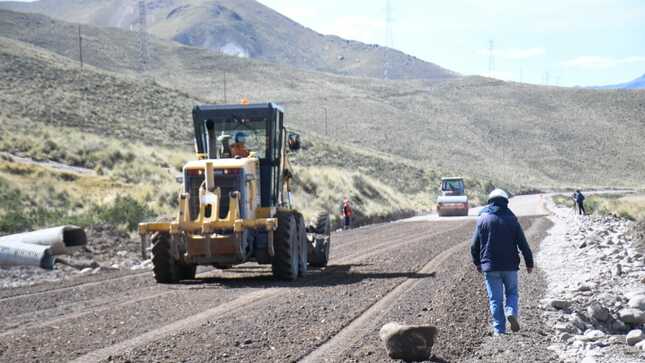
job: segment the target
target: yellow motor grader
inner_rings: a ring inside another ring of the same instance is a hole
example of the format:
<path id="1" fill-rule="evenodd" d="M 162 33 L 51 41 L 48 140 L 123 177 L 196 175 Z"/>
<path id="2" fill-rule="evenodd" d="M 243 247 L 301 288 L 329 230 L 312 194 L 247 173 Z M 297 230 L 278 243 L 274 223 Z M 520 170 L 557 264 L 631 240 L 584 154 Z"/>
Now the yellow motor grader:
<path id="1" fill-rule="evenodd" d="M 139 227 L 144 255 L 150 239 L 155 279 L 160 283 L 171 283 L 194 278 L 197 265 L 211 265 L 222 269 L 251 261 L 272 265 L 273 277 L 292 281 L 306 272 L 308 266 L 325 267 L 329 258 L 330 244 L 330 218 L 327 212 L 318 213 L 307 227 L 301 213 L 295 209 L 290 187 L 293 174 L 289 167 L 288 154 L 301 148 L 299 135 L 288 132 L 283 123 L 284 113 L 281 107 L 272 103 L 235 105 L 202 105 L 193 108 L 194 138 L 197 160 L 189 161 L 183 168 L 183 174 L 178 179 L 183 185 L 179 194 L 179 210 L 175 222 L 140 223 Z"/>

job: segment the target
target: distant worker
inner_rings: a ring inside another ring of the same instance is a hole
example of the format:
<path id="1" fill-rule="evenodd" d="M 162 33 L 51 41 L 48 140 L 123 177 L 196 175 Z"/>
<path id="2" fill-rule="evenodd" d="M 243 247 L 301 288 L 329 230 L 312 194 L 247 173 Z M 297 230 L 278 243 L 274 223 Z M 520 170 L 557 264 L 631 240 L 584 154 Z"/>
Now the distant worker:
<path id="1" fill-rule="evenodd" d="M 231 145 L 230 149 L 232 157 L 248 157 L 250 153 L 246 146 L 246 141 L 247 137 L 246 133 L 242 132 L 238 132 L 235 136 L 234 144 Z"/>
<path id="2" fill-rule="evenodd" d="M 586 212 L 584 208 L 584 203 L 585 197 L 581 192 L 580 190 L 576 190 L 575 197 L 576 204 L 578 209 L 578 213 L 581 215 L 586 215 Z"/>
<path id="3" fill-rule="evenodd" d="M 344 224 L 343 225 L 345 230 L 350 229 L 351 227 L 351 220 L 353 213 L 348 197 L 345 197 L 342 208 L 341 215 L 343 219 Z"/>
<path id="4" fill-rule="evenodd" d="M 481 214 L 477 223 L 470 247 L 473 262 L 479 272 L 484 274 L 486 288 L 489 300 L 490 309 L 493 319 L 494 336 L 506 334 L 506 321 L 508 321 L 513 332 L 519 331 L 520 327 L 518 318 L 519 308 L 518 273 L 520 260 L 518 249 L 523 254 L 528 274 L 533 271 L 534 265 L 532 252 L 528 244 L 521 226 L 516 217 L 508 207 L 508 194 L 500 189 L 495 189 L 489 194 L 488 201 L 489 205 L 485 208 L 486 212 Z"/>

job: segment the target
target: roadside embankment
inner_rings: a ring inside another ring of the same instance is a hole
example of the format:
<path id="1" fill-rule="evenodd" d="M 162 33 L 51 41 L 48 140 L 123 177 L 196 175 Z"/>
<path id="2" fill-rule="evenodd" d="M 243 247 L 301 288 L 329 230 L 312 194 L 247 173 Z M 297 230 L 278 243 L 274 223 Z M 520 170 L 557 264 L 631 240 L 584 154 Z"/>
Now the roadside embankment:
<path id="1" fill-rule="evenodd" d="M 565 362 L 631 362 L 645 358 L 645 342 L 641 342 L 645 320 L 645 260 L 642 253 L 642 243 L 638 234 L 634 232 L 642 225 L 614 215 L 595 214 L 588 216 L 576 215 L 571 207 L 559 206 L 549 200 L 548 205 L 553 214 L 552 220 L 555 224 L 548 237 L 543 242 L 537 258 L 538 265 L 545 272 L 548 284 L 546 297 L 542 302 L 544 320 L 552 327 L 552 345 L 548 348 L 553 351 Z M 600 202 L 589 205 L 598 212 L 602 211 L 598 206 Z"/>

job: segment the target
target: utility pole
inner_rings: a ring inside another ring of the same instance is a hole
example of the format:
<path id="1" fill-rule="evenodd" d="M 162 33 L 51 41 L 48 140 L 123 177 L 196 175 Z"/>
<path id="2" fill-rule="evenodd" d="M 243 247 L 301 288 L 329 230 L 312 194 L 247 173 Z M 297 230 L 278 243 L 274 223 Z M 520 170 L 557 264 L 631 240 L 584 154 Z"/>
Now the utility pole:
<path id="1" fill-rule="evenodd" d="M 227 102 L 227 74 L 225 71 L 223 74 L 223 82 L 224 100 L 224 104 L 228 103 Z"/>
<path id="2" fill-rule="evenodd" d="M 492 78 L 495 70 L 494 48 L 494 41 L 491 39 L 489 42 L 489 77 Z"/>
<path id="3" fill-rule="evenodd" d="M 325 106 L 324 110 L 325 120 L 324 119 L 325 131 L 325 136 L 328 136 L 328 118 L 327 109 Z"/>
<path id="4" fill-rule="evenodd" d="M 391 49 L 385 49 L 384 72 L 384 79 L 389 79 L 390 73 L 390 69 L 391 65 L 389 59 L 389 54 L 394 45 L 393 44 L 393 35 L 392 26 L 393 20 L 392 13 L 391 0 L 386 0 L 385 17 L 386 33 L 385 46 Z"/>
<path id="5" fill-rule="evenodd" d="M 139 0 L 138 5 L 139 18 L 138 21 L 139 25 L 138 34 L 139 46 L 139 50 L 140 72 L 145 74 L 148 64 L 149 60 L 148 45 L 147 22 L 147 16 L 146 5 L 144 0 Z"/>
<path id="6" fill-rule="evenodd" d="M 81 26 L 79 23 L 78 28 L 78 35 L 79 53 L 80 66 L 81 72 L 83 69 L 83 54 L 82 41 Z"/>

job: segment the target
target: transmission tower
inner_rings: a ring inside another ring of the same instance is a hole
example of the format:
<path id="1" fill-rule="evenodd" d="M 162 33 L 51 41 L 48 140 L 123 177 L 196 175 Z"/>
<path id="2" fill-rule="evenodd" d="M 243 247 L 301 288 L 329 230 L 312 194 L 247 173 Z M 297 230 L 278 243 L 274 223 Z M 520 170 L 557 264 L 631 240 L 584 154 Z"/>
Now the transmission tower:
<path id="1" fill-rule="evenodd" d="M 385 46 L 393 50 L 393 35 L 392 26 L 393 22 L 391 2 L 390 0 L 386 0 L 385 13 Z M 391 65 L 389 60 L 389 56 L 390 50 L 386 49 L 385 51 L 384 72 L 384 79 L 389 79 Z"/>
<path id="2" fill-rule="evenodd" d="M 139 52 L 140 72 L 145 73 L 148 67 L 149 61 L 148 35 L 147 30 L 147 16 L 146 5 L 144 0 L 139 0 L 138 5 L 138 10 L 139 14 L 138 21 L 138 30 Z"/>
<path id="3" fill-rule="evenodd" d="M 489 66 L 488 64 L 489 77 L 492 78 L 495 70 L 495 66 L 494 49 L 494 41 L 491 39 L 489 42 Z"/>

